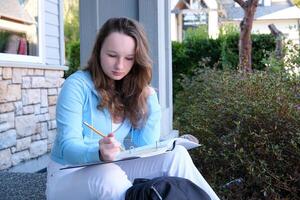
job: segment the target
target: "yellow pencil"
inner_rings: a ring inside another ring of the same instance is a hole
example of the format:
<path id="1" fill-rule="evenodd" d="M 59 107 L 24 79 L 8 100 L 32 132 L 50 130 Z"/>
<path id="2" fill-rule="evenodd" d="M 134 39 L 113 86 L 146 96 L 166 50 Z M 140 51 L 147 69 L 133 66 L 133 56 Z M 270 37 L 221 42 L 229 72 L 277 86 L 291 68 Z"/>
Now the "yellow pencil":
<path id="1" fill-rule="evenodd" d="M 84 124 L 96 133 L 103 137 L 106 137 L 102 132 L 96 129 L 92 126 L 86 122 L 83 122 Z"/>
<path id="2" fill-rule="evenodd" d="M 83 122 L 84 124 L 96 133 L 103 137 L 106 137 L 106 135 L 105 135 L 100 131 L 96 129 L 92 126 L 86 122 Z M 120 146 L 121 151 L 124 151 L 124 149 Z"/>

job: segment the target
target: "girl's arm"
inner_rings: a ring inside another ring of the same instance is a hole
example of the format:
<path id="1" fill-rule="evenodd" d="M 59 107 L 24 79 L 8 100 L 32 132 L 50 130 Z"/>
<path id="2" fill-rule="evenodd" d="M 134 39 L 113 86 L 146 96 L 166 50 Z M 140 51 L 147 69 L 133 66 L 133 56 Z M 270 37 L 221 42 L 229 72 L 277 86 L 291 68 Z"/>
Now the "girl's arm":
<path id="1" fill-rule="evenodd" d="M 59 96 L 58 100 L 56 113 L 57 125 L 57 135 L 56 142 L 59 147 L 60 155 L 67 163 L 73 164 L 77 164 L 89 162 L 99 161 L 99 154 L 98 156 L 99 145 L 97 144 L 90 146 L 86 145 L 83 140 L 83 135 L 82 120 L 83 110 L 86 99 L 87 91 L 87 87 L 82 80 L 74 78 L 70 78 L 65 81 L 62 89 Z"/>
<path id="2" fill-rule="evenodd" d="M 143 127 L 139 129 L 132 129 L 131 134 L 132 140 L 135 146 L 141 146 L 154 143 L 160 139 L 160 127 L 161 113 L 161 109 L 160 105 L 158 101 L 157 95 L 154 89 L 149 87 L 149 95 L 147 100 L 148 110 L 148 117 Z"/>

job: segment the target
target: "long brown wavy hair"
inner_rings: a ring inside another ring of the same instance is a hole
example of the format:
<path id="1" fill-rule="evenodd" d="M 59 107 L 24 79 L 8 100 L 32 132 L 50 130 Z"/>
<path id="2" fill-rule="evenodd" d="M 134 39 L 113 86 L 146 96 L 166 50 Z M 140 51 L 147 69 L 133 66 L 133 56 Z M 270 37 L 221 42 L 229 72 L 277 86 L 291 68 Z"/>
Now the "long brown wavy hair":
<path id="1" fill-rule="evenodd" d="M 147 118 L 147 98 L 148 94 L 147 89 L 150 83 L 152 76 L 152 62 L 149 55 L 148 41 L 143 27 L 137 22 L 131 19 L 125 18 L 112 18 L 106 21 L 98 33 L 91 56 L 89 59 L 88 64 L 85 70 L 89 71 L 90 73 L 96 89 L 102 98 L 97 108 L 101 110 L 107 107 L 114 119 L 129 119 L 133 127 L 138 128 L 142 126 Z M 102 70 L 100 54 L 104 40 L 113 32 L 121 33 L 131 37 L 134 39 L 136 47 L 134 56 L 135 60 L 132 68 L 130 71 L 122 80 L 116 81 L 111 80 Z"/>

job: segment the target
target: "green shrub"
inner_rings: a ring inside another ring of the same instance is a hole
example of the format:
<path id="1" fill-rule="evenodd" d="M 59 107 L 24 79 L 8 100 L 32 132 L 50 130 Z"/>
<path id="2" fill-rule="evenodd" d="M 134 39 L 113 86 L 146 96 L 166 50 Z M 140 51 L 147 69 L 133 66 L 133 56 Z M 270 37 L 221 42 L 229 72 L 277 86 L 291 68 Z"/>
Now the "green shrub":
<path id="1" fill-rule="evenodd" d="M 253 34 L 251 35 L 252 43 L 252 68 L 256 70 L 264 70 L 265 66 L 263 62 L 263 59 L 268 57 L 269 55 L 265 52 L 273 52 L 275 49 L 276 44 L 275 43 L 275 38 L 270 34 Z M 239 50 L 238 46 L 239 42 L 239 33 L 234 32 L 226 35 L 222 35 L 220 38 L 221 46 L 221 64 L 223 69 L 237 69 L 237 68 L 239 61 Z"/>
<path id="2" fill-rule="evenodd" d="M 201 68 L 201 61 L 204 59 L 209 58 L 209 62 L 207 64 L 209 67 L 214 68 L 220 68 L 219 61 L 221 52 L 221 48 L 220 43 L 218 39 L 201 39 L 197 40 L 189 41 L 184 41 L 184 43 L 186 50 L 187 55 L 189 58 L 192 65 L 190 67 L 189 71 L 191 71 L 200 66 Z"/>
<path id="3" fill-rule="evenodd" d="M 283 48 L 282 52 L 283 56 L 282 58 L 278 58 L 273 50 L 273 52 L 266 52 L 266 56 L 261 61 L 265 66 L 268 71 L 275 72 L 285 72 L 294 77 L 295 78 L 299 78 L 300 74 L 300 47 L 298 44 L 294 44 L 291 40 L 284 42 Z"/>
<path id="4" fill-rule="evenodd" d="M 221 60 L 222 68 L 225 69 L 232 69 L 237 70 L 239 61 L 239 50 L 238 46 L 239 40 L 239 33 L 232 33 L 220 37 L 221 47 Z"/>
<path id="5" fill-rule="evenodd" d="M 196 165 L 221 198 L 222 199 L 299 199 L 300 193 L 299 187 L 300 167 L 300 79 L 287 78 L 286 74 L 276 73 L 268 73 L 261 71 L 252 74 L 242 75 L 238 73 L 208 69 L 198 69 L 192 77 L 184 77 L 181 82 L 183 89 L 175 98 L 174 111 L 174 127 L 182 133 L 191 133 L 198 137 L 203 146 L 192 151 L 192 156 Z"/>
<path id="6" fill-rule="evenodd" d="M 66 78 L 79 69 L 80 65 L 80 41 L 78 40 L 76 41 L 72 41 L 67 43 L 66 46 L 66 52 L 68 63 L 68 67 L 69 67 L 68 71 L 65 72 L 64 77 L 65 78 Z"/>
<path id="7" fill-rule="evenodd" d="M 188 57 L 186 52 L 186 48 L 184 44 L 179 42 L 172 42 L 172 62 L 173 80 L 173 90 L 174 94 L 178 93 L 176 92 L 182 89 L 180 86 L 179 82 L 177 81 L 180 77 L 181 74 L 188 74 L 190 69 L 189 66 L 191 65 L 189 57 Z"/>
<path id="8" fill-rule="evenodd" d="M 263 60 L 263 59 L 268 57 L 268 53 L 267 55 L 266 52 L 274 52 L 275 50 L 276 44 L 275 37 L 270 34 L 252 34 L 251 39 L 252 37 L 252 68 L 258 70 L 264 70 L 266 66 L 264 65 Z"/>
<path id="9" fill-rule="evenodd" d="M 285 48 L 284 53 L 285 55 L 283 59 L 285 61 L 283 61 L 285 69 L 284 71 L 286 71 L 290 74 L 299 78 L 300 74 L 300 48 L 299 44 L 295 44 L 291 41 L 288 41 L 284 48 Z"/>
<path id="10" fill-rule="evenodd" d="M 219 65 L 220 51 L 220 43 L 218 39 L 217 40 L 209 38 L 207 25 L 202 25 L 195 29 L 191 29 L 191 28 L 186 31 L 185 36 L 183 43 L 185 50 L 186 55 L 188 58 L 189 62 L 188 69 L 186 70 L 190 75 L 194 69 L 198 67 L 202 67 L 202 61 L 205 60 L 207 65 L 213 68 L 217 68 L 221 66 Z"/>
<path id="11" fill-rule="evenodd" d="M 0 51 L 1 53 L 4 52 L 5 49 L 9 38 L 11 33 L 10 33 L 6 31 L 0 31 Z"/>
<path id="12" fill-rule="evenodd" d="M 205 66 L 216 69 L 227 69 L 236 70 L 239 62 L 239 52 L 238 48 L 239 34 L 230 26 L 228 31 L 223 31 L 228 34 L 221 34 L 218 39 L 209 39 L 206 32 L 202 29 L 189 29 L 188 35 L 182 43 L 176 42 L 172 42 L 173 87 L 173 93 L 176 97 L 177 92 L 181 90 L 182 88 L 177 80 L 181 77 L 181 74 L 191 77 L 195 69 L 204 67 Z M 269 55 L 275 50 L 275 40 L 272 35 L 265 35 L 267 34 L 257 35 L 252 35 L 253 41 L 253 69 L 262 70 L 271 62 L 273 67 L 275 65 L 283 66 L 275 60 Z"/>
<path id="13" fill-rule="evenodd" d="M 200 25 L 199 27 L 195 28 L 188 28 L 184 33 L 184 40 L 186 41 L 190 41 L 190 42 L 204 39 L 208 39 L 209 38 L 208 31 L 208 26 L 206 25 Z"/>
<path id="14" fill-rule="evenodd" d="M 218 39 L 209 39 L 203 27 L 198 29 L 188 29 L 186 37 L 182 43 L 174 42 L 172 44 L 173 72 L 174 85 L 176 86 L 175 90 L 180 90 L 180 88 L 176 82 L 181 73 L 188 75 L 191 75 L 194 69 L 202 67 L 202 61 L 206 59 L 206 66 L 219 69 L 231 69 L 236 70 L 239 62 L 239 52 L 238 48 L 239 38 L 239 33 L 232 27 L 226 28 L 230 30 L 224 30 Z M 269 34 L 252 34 L 252 57 L 253 69 L 260 70 L 264 70 L 267 63 L 274 61 L 267 59 L 275 49 L 275 40 L 273 36 Z"/>

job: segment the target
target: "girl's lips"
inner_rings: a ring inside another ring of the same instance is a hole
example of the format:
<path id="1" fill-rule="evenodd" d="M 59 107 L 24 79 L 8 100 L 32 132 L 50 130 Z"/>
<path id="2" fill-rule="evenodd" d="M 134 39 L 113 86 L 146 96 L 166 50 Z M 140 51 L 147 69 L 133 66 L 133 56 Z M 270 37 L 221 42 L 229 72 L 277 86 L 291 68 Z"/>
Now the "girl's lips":
<path id="1" fill-rule="evenodd" d="M 112 74 L 115 76 L 122 76 L 124 74 L 121 72 L 112 71 Z"/>

